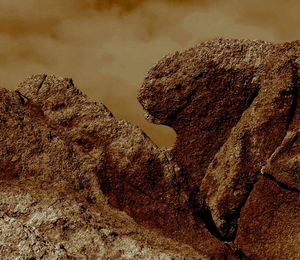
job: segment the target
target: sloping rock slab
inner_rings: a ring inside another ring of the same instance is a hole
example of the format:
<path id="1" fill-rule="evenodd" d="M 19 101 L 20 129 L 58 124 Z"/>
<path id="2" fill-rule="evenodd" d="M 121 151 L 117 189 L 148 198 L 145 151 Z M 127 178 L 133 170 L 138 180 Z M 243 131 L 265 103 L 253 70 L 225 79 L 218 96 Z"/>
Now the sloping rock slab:
<path id="1" fill-rule="evenodd" d="M 106 204 L 107 198 L 110 204 L 129 213 L 139 222 L 147 226 L 158 228 L 169 220 L 166 218 L 162 224 L 160 219 L 170 212 L 166 202 L 176 201 L 173 183 L 173 167 L 165 155 L 145 135 L 140 129 L 124 121 L 117 121 L 104 106 L 91 101 L 78 90 L 69 79 L 43 75 L 36 75 L 23 81 L 16 92 L 11 92 L 2 88 L 0 95 L 0 151 L 1 199 L 0 203 L 1 221 L 1 254 L 9 259 L 19 256 L 24 258 L 65 259 L 69 258 L 78 259 L 89 257 L 96 259 L 156 259 L 205 259 L 209 256 L 225 257 L 228 250 L 202 226 L 204 237 L 198 236 L 198 251 L 203 250 L 204 254 L 200 255 L 190 247 L 163 237 L 159 228 L 157 233 L 141 228 L 131 219 L 123 213 L 113 210 Z M 169 224 L 163 231 L 171 229 Z M 160 215 L 155 213 L 161 211 Z"/>
<path id="2" fill-rule="evenodd" d="M 145 116 L 152 122 L 171 126 L 178 133 L 176 143 L 171 152 L 173 159 L 181 170 L 181 188 L 188 198 L 182 208 L 193 208 L 193 215 L 209 224 L 210 231 L 221 240 L 232 241 L 235 237 L 240 210 L 246 201 L 261 171 L 278 176 L 282 183 L 297 189 L 299 181 L 299 147 L 295 137 L 293 149 L 285 148 L 288 142 L 289 131 L 296 133 L 299 129 L 299 120 L 294 119 L 299 115 L 299 41 L 281 44 L 273 44 L 261 41 L 217 39 L 203 43 L 186 51 L 167 56 L 151 68 L 140 90 L 139 99 L 145 111 Z M 284 155 L 280 151 L 287 150 Z M 279 177 L 283 174 L 289 177 Z"/>
<path id="3" fill-rule="evenodd" d="M 261 176 L 255 186 L 241 212 L 240 218 L 238 223 L 239 227 L 235 242 L 237 247 L 241 248 L 246 256 L 251 260 L 270 259 L 287 259 L 295 260 L 300 258 L 300 252 L 299 248 L 300 242 L 300 193 L 295 192 L 281 187 L 274 181 L 266 177 Z"/>

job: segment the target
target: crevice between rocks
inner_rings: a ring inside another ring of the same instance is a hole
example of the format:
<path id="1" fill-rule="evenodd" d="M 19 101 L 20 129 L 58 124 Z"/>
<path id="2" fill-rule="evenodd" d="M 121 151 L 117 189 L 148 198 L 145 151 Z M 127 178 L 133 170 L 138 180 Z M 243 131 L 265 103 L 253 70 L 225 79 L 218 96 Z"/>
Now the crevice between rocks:
<path id="1" fill-rule="evenodd" d="M 149 198 L 150 200 L 154 201 L 157 199 L 155 199 L 150 195 L 146 192 L 145 192 L 140 188 L 137 186 L 125 181 L 125 184 L 129 187 L 133 189 L 139 193 L 140 193 Z"/>
<path id="2" fill-rule="evenodd" d="M 300 194 L 300 190 L 296 188 L 290 187 L 286 184 L 277 180 L 273 175 L 267 173 L 263 173 L 262 175 L 267 178 L 273 181 L 280 187 L 287 190 L 298 193 Z"/>
<path id="3" fill-rule="evenodd" d="M 254 181 L 249 184 L 249 192 L 246 198 L 242 201 L 240 206 L 234 210 L 231 215 L 227 217 L 230 220 L 225 222 L 228 224 L 226 225 L 228 229 L 233 225 L 235 231 L 231 235 L 226 237 L 222 235 L 215 224 L 214 220 L 213 220 L 211 212 L 208 206 L 204 204 L 203 206 L 195 206 L 196 210 L 193 210 L 195 218 L 201 218 L 204 222 L 206 229 L 215 237 L 221 241 L 225 243 L 229 243 L 235 240 L 238 227 L 237 222 L 240 217 L 240 212 L 246 203 L 255 185 L 258 180 L 257 176 Z M 251 105 L 259 94 L 260 89 L 258 86 L 248 98 L 247 101 L 247 108 L 242 112 L 244 113 Z M 190 202 L 192 204 L 198 204 L 194 201 L 191 195 Z M 248 258 L 243 257 L 238 259 L 248 259 Z M 258 176 L 259 172 L 255 175 Z M 235 221 L 229 221 L 233 219 Z M 237 121 L 236 126 L 239 121 Z"/>
<path id="4" fill-rule="evenodd" d="M 289 128 L 293 121 L 297 108 L 298 104 L 299 86 L 298 67 L 292 60 L 291 64 L 292 70 L 292 84 L 290 92 L 280 93 L 283 95 L 292 95 L 293 99 L 291 105 L 287 118 L 285 132 L 284 136 L 281 141 L 282 142 L 287 133 Z M 220 240 L 224 242 L 230 242 L 235 240 L 236 234 L 238 230 L 238 226 L 236 225 L 236 229 L 232 236 L 228 238 L 222 236 L 215 225 L 214 221 L 212 219 L 210 210 L 206 209 L 205 217 L 204 222 L 208 221 L 208 225 L 206 227 L 210 233 Z M 234 223 L 236 223 L 240 217 L 240 212 L 246 203 L 255 185 L 258 180 L 259 173 L 257 173 L 255 181 L 252 183 L 248 193 L 246 197 L 239 207 L 235 211 L 228 219 L 235 219 Z M 290 191 L 300 193 L 300 190 L 296 188 L 290 187 L 284 183 L 278 181 L 275 177 L 270 174 L 264 173 L 263 175 L 269 179 L 273 181 L 280 187 Z M 254 95 L 251 98 L 251 102 L 248 107 L 249 107 L 259 93 L 259 90 L 252 94 Z M 272 155 L 276 150 L 276 149 L 270 154 Z M 239 259 L 249 259 L 243 257 Z M 229 223 L 228 225 L 233 224 Z"/>
<path id="5" fill-rule="evenodd" d="M 224 225 L 224 230 L 228 229 L 228 230 L 232 229 L 235 231 L 230 232 L 229 235 L 225 236 L 222 235 L 216 226 L 215 223 L 212 218 L 211 213 L 209 209 L 205 212 L 204 220 L 206 224 L 207 223 L 206 227 L 210 233 L 220 240 L 220 241 L 229 243 L 234 241 L 236 237 L 236 235 L 238 231 L 238 222 L 242 208 L 244 207 L 254 187 L 258 180 L 258 176 L 259 172 L 255 175 L 257 176 L 253 182 L 248 185 L 249 188 L 247 196 L 241 201 L 240 205 L 231 212 L 231 213 L 223 217 L 226 221 Z M 244 259 L 248 259 L 246 258 L 241 258 Z"/>
<path id="6" fill-rule="evenodd" d="M 227 249 L 236 257 L 238 258 L 236 259 L 243 260 L 250 260 L 250 258 L 246 256 L 246 254 L 242 251 L 243 250 L 239 248 L 233 243 L 227 243 L 225 242 L 224 244 Z"/>
<path id="7" fill-rule="evenodd" d="M 254 92 L 250 94 L 250 95 L 247 99 L 246 101 L 247 105 L 247 107 L 243 113 L 250 107 L 256 97 L 258 96 L 260 89 L 261 88 L 257 87 L 254 89 Z"/>
<path id="8" fill-rule="evenodd" d="M 40 81 L 38 88 L 37 86 L 37 90 L 36 94 L 38 94 L 41 88 L 42 88 L 45 81 L 47 77 L 47 76 L 48 75 L 44 74 L 42 79 L 41 82 Z"/>
<path id="9" fill-rule="evenodd" d="M 293 100 L 291 106 L 287 119 L 287 125 L 286 130 L 288 130 L 290 126 L 293 121 L 294 117 L 295 116 L 298 104 L 299 86 L 298 68 L 294 62 L 293 61 L 291 65 L 292 69 L 292 88 L 290 92 L 286 94 L 288 94 L 293 96 Z"/>
<path id="10" fill-rule="evenodd" d="M 299 91 L 299 83 L 298 68 L 294 61 L 291 62 L 292 70 L 293 74 L 291 75 L 293 76 L 292 81 L 292 87 L 290 91 L 289 92 L 281 93 L 283 95 L 293 95 L 293 99 L 289 113 L 287 117 L 286 134 L 285 132 L 285 137 L 286 135 L 292 123 L 293 123 L 294 117 L 296 114 L 297 109 L 298 105 Z M 267 178 L 275 182 L 278 186 L 282 188 L 293 192 L 300 193 L 300 190 L 296 188 L 290 187 L 286 184 L 277 180 L 272 174 L 263 172 L 263 170 L 261 170 L 262 175 Z M 272 153 L 271 158 L 276 150 Z"/>
<path id="11" fill-rule="evenodd" d="M 24 105 L 25 105 L 25 104 L 29 99 L 29 98 L 22 94 L 20 91 L 16 90 L 15 92 L 17 93 L 20 99 L 21 104 Z"/>

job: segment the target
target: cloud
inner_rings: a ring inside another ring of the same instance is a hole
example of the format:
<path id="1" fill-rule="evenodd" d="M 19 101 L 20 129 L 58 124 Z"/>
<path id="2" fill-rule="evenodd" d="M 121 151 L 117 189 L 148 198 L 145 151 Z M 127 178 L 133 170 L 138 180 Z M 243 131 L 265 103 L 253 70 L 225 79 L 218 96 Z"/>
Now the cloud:
<path id="1" fill-rule="evenodd" d="M 300 19 L 296 12 L 300 6 L 296 0 L 269 0 L 265 1 L 251 0 L 242 1 L 230 0 L 226 1 L 216 0 L 150 0 L 46 0 L 42 1 L 36 0 L 17 1 L 3 0 L 0 3 L 0 86 L 13 89 L 18 81 L 29 75 L 37 73 L 46 73 L 73 78 L 77 86 L 85 92 L 92 98 L 102 102 L 108 106 L 117 117 L 123 118 L 141 126 L 159 145 L 170 145 L 174 140 L 175 133 L 166 127 L 148 124 L 143 118 L 142 111 L 136 100 L 136 93 L 147 71 L 158 59 L 177 50 L 182 50 L 202 41 L 218 37 L 261 39 L 273 41 L 292 40 L 300 37 L 296 26 Z"/>

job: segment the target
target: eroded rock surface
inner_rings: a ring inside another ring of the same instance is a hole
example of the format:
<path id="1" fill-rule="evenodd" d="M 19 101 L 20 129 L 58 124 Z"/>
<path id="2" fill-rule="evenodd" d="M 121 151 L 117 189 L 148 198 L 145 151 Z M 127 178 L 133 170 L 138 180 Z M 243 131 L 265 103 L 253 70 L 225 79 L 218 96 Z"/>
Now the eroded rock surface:
<path id="1" fill-rule="evenodd" d="M 171 152 L 182 173 L 182 188 L 188 195 L 187 208 L 193 208 L 194 216 L 207 222 L 210 231 L 221 240 L 235 241 L 240 213 L 261 173 L 268 178 L 279 184 L 281 188 L 295 192 L 295 199 L 299 201 L 299 141 L 298 137 L 300 125 L 299 116 L 299 66 L 300 42 L 273 44 L 261 41 L 225 40 L 222 39 L 203 43 L 186 51 L 165 57 L 149 71 L 139 94 L 139 99 L 146 112 L 146 118 L 155 123 L 170 125 L 177 133 L 176 143 Z M 299 230 L 300 219 L 295 215 L 295 221 L 289 226 L 293 228 L 294 248 L 299 249 L 299 237 L 294 236 Z M 282 248 L 281 252 L 283 260 L 285 252 Z M 261 221 L 261 226 L 266 225 L 265 221 Z M 244 221 L 251 223 L 251 218 Z"/>
<path id="2" fill-rule="evenodd" d="M 179 183 L 177 176 L 178 166 L 171 161 L 169 153 L 158 148 L 151 141 L 139 128 L 121 120 L 116 120 L 104 106 L 88 100 L 79 90 L 74 87 L 72 81 L 65 79 L 58 79 L 53 76 L 39 75 L 28 79 L 21 83 L 17 90 L 26 107 L 33 109 L 52 131 L 51 136 L 61 135 L 67 144 L 74 144 L 85 156 L 91 156 L 95 161 L 91 165 L 93 173 L 97 176 L 101 190 L 108 198 L 108 202 L 113 206 L 126 212 L 133 217 L 137 222 L 149 227 L 161 230 L 166 235 L 185 243 L 190 243 L 199 251 L 208 256 L 215 256 L 226 255 L 228 251 L 220 241 L 212 235 L 204 227 L 204 223 L 195 220 L 192 215 L 180 208 Z M 86 169 L 78 169 L 78 174 L 82 175 Z"/>
<path id="3" fill-rule="evenodd" d="M 0 194 L 0 251 L 1 259 L 188 259 L 207 259 L 188 246 L 163 237 L 159 233 L 148 231 L 138 226 L 132 219 L 122 212 L 114 210 L 107 205 L 105 197 L 100 190 L 97 173 L 102 172 L 106 164 L 103 147 L 99 145 L 89 146 L 88 141 L 81 141 L 76 138 L 91 138 L 88 134 L 79 136 L 80 132 L 64 127 L 72 123 L 79 128 L 81 123 L 87 132 L 94 126 L 92 118 L 99 118 L 100 122 L 107 123 L 108 128 L 102 130 L 108 135 L 117 130 L 108 125 L 116 123 L 110 113 L 102 106 L 89 101 L 75 88 L 69 79 L 59 79 L 51 76 L 39 75 L 31 78 L 22 83 L 19 92 L 13 92 L 2 89 L 0 95 L 0 160 L 1 169 Z M 34 98 L 38 91 L 45 91 L 45 96 L 40 95 L 40 99 Z M 62 103 L 66 105 L 65 111 L 58 108 Z M 130 132 L 135 134 L 131 138 L 138 138 L 138 133 Z M 45 89 L 39 89 L 42 81 Z M 100 140 L 90 139 L 93 144 Z"/>
<path id="4" fill-rule="evenodd" d="M 299 245 L 300 241 L 300 202 L 299 193 L 294 192 L 284 188 L 279 185 L 273 180 L 260 176 L 244 207 L 242 208 L 240 218 L 238 223 L 239 227 L 235 243 L 238 247 L 243 249 L 244 254 L 251 259 L 300 259 Z"/>
<path id="5" fill-rule="evenodd" d="M 1 178 L 0 215 L 0 255 L 10 259 L 109 259 L 300 259 L 300 200 L 299 196 L 300 174 L 299 139 L 300 127 L 299 88 L 300 42 L 273 44 L 261 41 L 219 39 L 203 43 L 186 51 L 165 57 L 150 70 L 139 93 L 139 99 L 146 112 L 146 117 L 154 123 L 170 125 L 177 133 L 176 145 L 169 149 L 159 148 L 137 127 L 125 121 L 115 119 L 105 106 L 91 101 L 74 86 L 72 80 L 44 75 L 35 75 L 23 81 L 15 91 L 0 90 L 0 174 Z"/>

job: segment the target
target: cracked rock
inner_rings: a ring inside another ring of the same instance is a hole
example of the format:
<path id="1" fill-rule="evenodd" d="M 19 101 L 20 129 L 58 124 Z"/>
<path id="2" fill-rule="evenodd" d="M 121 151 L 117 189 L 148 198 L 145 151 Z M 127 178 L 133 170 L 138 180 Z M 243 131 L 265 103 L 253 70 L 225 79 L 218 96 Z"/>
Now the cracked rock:
<path id="1" fill-rule="evenodd" d="M 295 260 L 300 258 L 299 243 L 300 245 L 300 198 L 299 193 L 282 188 L 274 181 L 262 176 L 260 176 L 244 207 L 242 209 L 238 223 L 239 227 L 235 243 L 237 247 L 242 248 L 243 252 L 250 259 L 288 259 Z"/>
<path id="2" fill-rule="evenodd" d="M 105 155 L 111 150 L 110 156 L 114 159 L 115 174 L 119 168 L 123 172 L 125 167 L 132 167 L 132 174 L 134 174 L 134 163 L 130 166 L 125 162 L 133 159 L 134 154 L 141 153 L 137 160 L 160 160 L 155 154 L 155 147 L 137 128 L 125 122 L 115 120 L 105 107 L 88 100 L 68 79 L 57 78 L 53 76 L 37 75 L 23 81 L 19 88 L 19 93 L 0 89 L 0 177 L 0 253 L 1 259 L 188 259 L 209 259 L 189 246 L 164 237 L 160 232 L 151 231 L 141 227 L 131 218 L 123 212 L 112 209 L 107 203 L 107 199 L 103 193 L 110 191 L 122 193 L 121 185 L 114 187 L 108 178 L 117 177 L 109 175 L 109 165 Z M 119 141 L 120 149 L 116 151 L 112 149 L 113 143 Z M 111 203 L 116 206 L 124 204 L 119 204 Z"/>
<path id="3" fill-rule="evenodd" d="M 212 234 L 224 241 L 234 241 L 238 230 L 240 214 L 261 172 L 269 176 L 282 188 L 295 192 L 294 198 L 298 201 L 300 167 L 299 146 L 299 63 L 300 45 L 299 41 L 280 44 L 273 44 L 261 41 L 235 40 L 220 39 L 206 42 L 183 52 L 167 56 L 157 63 L 149 72 L 140 90 L 139 99 L 145 111 L 145 117 L 152 122 L 171 126 L 177 132 L 177 140 L 171 152 L 174 160 L 182 170 L 181 186 L 189 198 L 184 208 L 192 208 L 195 218 L 203 220 Z M 300 231 L 296 220 L 290 226 L 295 234 Z M 284 257 L 286 249 L 278 250 Z"/>
<path id="4" fill-rule="evenodd" d="M 200 44 L 188 50 L 165 57 L 150 69 L 141 88 L 138 98 L 144 109 L 146 118 L 155 123 L 169 125 L 178 134 L 174 147 L 167 149 L 157 147 L 141 129 L 123 120 L 117 120 L 105 106 L 88 99 L 74 84 L 72 80 L 43 74 L 30 77 L 21 82 L 16 91 L 0 90 L 0 259 L 225 259 L 299 259 L 300 210 L 299 187 L 300 183 L 299 132 L 300 115 L 299 108 L 299 42 L 276 44 L 259 41 L 218 39 Z"/>

